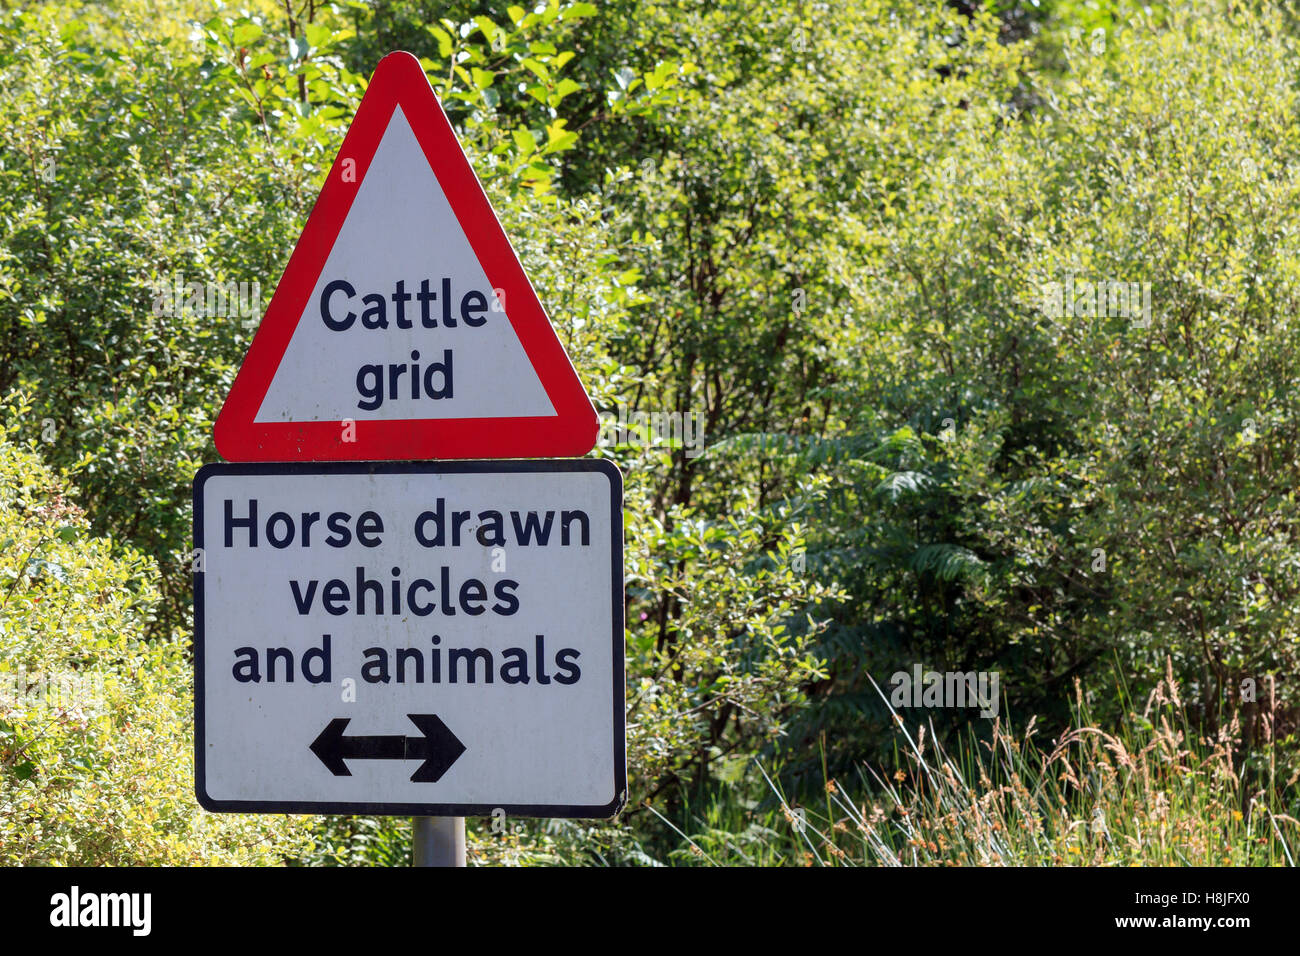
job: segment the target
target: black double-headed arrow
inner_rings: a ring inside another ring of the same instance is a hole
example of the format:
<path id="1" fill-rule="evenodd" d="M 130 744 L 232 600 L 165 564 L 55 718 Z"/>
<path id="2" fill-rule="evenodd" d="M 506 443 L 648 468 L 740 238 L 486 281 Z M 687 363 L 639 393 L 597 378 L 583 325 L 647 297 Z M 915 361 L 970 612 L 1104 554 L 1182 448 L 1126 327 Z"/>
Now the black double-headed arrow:
<path id="1" fill-rule="evenodd" d="M 421 732 L 422 736 L 342 736 L 351 718 L 333 718 L 309 747 L 334 776 L 351 776 L 345 759 L 361 759 L 420 760 L 424 761 L 410 778 L 412 782 L 437 782 L 465 751 L 466 747 L 436 715 L 407 714 Z"/>

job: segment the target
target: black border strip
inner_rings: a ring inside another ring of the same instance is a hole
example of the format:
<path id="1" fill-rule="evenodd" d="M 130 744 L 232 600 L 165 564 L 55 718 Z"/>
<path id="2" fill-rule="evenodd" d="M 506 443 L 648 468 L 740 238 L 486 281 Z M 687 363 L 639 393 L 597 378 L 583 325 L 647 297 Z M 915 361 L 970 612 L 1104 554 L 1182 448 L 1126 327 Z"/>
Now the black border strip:
<path id="1" fill-rule="evenodd" d="M 600 459 L 576 459 L 568 460 L 527 460 L 420 462 L 221 463 L 204 465 L 196 474 L 193 487 L 194 549 L 203 549 L 203 487 L 208 478 L 220 475 L 297 475 L 559 473 L 600 472 L 610 480 L 612 540 L 611 550 L 613 697 L 614 799 L 606 805 L 514 804 L 434 804 L 406 803 L 215 800 L 206 793 L 204 693 L 205 644 L 204 637 L 204 571 L 194 571 L 194 633 L 195 667 L 194 701 L 195 749 L 195 790 L 199 805 L 212 812 L 230 812 L 435 816 L 490 816 L 496 809 L 515 816 L 583 818 L 608 818 L 617 814 L 627 800 L 625 718 L 622 474 L 612 462 Z"/>

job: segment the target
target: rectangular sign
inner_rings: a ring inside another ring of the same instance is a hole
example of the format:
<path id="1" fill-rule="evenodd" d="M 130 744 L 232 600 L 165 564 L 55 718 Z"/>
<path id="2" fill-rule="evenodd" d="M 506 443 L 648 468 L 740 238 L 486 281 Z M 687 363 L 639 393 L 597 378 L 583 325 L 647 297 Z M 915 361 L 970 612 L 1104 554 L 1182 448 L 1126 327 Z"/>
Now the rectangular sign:
<path id="1" fill-rule="evenodd" d="M 612 816 L 625 800 L 622 481 L 617 467 L 599 460 L 430 463 L 240 464 L 203 466 L 194 483 L 196 791 L 201 805 L 212 811 L 440 815 Z"/>

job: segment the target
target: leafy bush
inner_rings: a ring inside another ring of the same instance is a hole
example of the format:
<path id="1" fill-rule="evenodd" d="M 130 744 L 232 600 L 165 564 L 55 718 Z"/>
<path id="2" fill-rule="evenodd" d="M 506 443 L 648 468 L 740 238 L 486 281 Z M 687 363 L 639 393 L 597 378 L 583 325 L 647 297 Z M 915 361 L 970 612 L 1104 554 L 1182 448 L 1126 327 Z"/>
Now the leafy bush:
<path id="1" fill-rule="evenodd" d="M 1051 731 L 1066 726 L 1071 680 L 1081 676 L 1101 722 L 1123 718 L 1119 685 L 1155 686 L 1170 658 L 1195 722 L 1210 732 L 1240 719 L 1239 759 L 1257 761 L 1260 688 L 1275 680 L 1279 739 L 1295 741 L 1300 687 L 1285 678 L 1300 666 L 1300 632 L 1296 624 L 1295 394 L 1297 242 L 1287 210 L 1297 201 L 1296 45 L 1282 18 L 1266 6 L 1201 4 L 1114 18 L 1100 46 L 1062 30 L 1060 70 L 1045 74 L 1016 46 L 991 53 L 997 26 L 979 18 L 953 24 L 952 44 L 966 52 L 959 68 L 901 68 L 884 86 L 918 90 L 949 123 L 937 136 L 920 121 L 907 124 L 909 143 L 921 162 L 871 175 L 871 190 L 838 210 L 845 271 L 857 275 L 837 353 L 862 367 L 836 376 L 827 441 L 810 442 L 793 430 L 770 442 L 785 498 L 808 472 L 830 475 L 833 492 L 809 529 L 809 565 L 850 592 L 818 647 L 831 676 L 814 694 L 819 705 L 790 742 L 802 759 L 788 769 L 815 787 L 821 778 L 814 744 L 825 732 L 833 768 L 843 769 L 882 739 L 888 718 L 867 681 L 919 663 L 939 670 L 997 670 L 1015 712 L 1040 714 Z M 904 27 L 897 43 L 921 45 L 925 35 Z M 949 729 L 967 716 L 951 712 L 935 717 Z M 831 45 L 835 29 L 827 25 L 813 43 Z M 1003 87 L 980 71 L 1005 69 Z"/>
<path id="2" fill-rule="evenodd" d="M 269 816 L 214 815 L 201 810 L 194 796 L 191 666 L 184 644 L 143 638 L 159 601 L 156 565 L 138 551 L 92 535 L 73 488 L 63 485 L 32 450 L 15 443 L 11 433 L 0 432 L 0 864 L 86 865 L 227 864 L 275 863 L 306 843 L 306 820 Z M 14 404 L 6 412 L 28 412 Z"/>

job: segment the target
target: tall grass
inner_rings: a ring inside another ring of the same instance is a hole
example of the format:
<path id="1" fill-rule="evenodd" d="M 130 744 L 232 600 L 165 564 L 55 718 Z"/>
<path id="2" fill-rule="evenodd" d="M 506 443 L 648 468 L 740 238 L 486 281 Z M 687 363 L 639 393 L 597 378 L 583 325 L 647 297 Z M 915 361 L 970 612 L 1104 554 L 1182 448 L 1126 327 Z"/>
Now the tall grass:
<path id="1" fill-rule="evenodd" d="M 997 718 L 983 736 L 972 733 L 950 750 L 936 743 L 932 725 L 909 725 L 891 706 L 898 743 L 892 767 L 861 767 L 851 784 L 827 778 L 816 805 L 797 806 L 756 761 L 754 768 L 773 800 L 745 800 L 743 786 L 720 792 L 707 806 L 690 811 L 685 829 L 652 810 L 682 843 L 670 855 L 673 862 L 722 865 L 934 865 L 1255 866 L 1294 865 L 1300 844 L 1300 823 L 1285 809 L 1296 800 L 1296 774 L 1279 782 L 1272 706 L 1264 716 L 1263 749 L 1246 769 L 1239 757 L 1244 742 L 1236 719 L 1211 736 L 1200 736 L 1191 728 L 1171 670 L 1139 708 L 1132 707 L 1115 733 L 1090 725 L 1083 694 L 1076 683 L 1072 728 L 1047 745 L 1039 740 L 1032 718 L 1020 733 Z"/>

